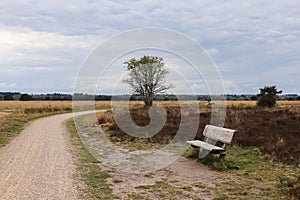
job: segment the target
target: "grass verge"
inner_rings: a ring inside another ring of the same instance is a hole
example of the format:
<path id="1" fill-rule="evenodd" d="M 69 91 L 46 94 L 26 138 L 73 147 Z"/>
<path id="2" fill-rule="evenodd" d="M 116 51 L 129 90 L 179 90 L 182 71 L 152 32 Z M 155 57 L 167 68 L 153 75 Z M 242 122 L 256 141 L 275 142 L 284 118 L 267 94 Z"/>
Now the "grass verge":
<path id="1" fill-rule="evenodd" d="M 77 167 L 81 175 L 81 177 L 85 185 L 81 192 L 84 199 L 99 199 L 103 200 L 114 199 L 114 195 L 112 195 L 112 191 L 109 187 L 105 180 L 109 177 L 108 171 L 102 171 L 99 165 L 99 161 L 92 156 L 81 142 L 79 136 L 75 127 L 73 119 L 67 121 L 66 125 L 69 133 L 70 133 L 71 142 L 73 146 L 72 150 L 77 159 Z"/>
<path id="2" fill-rule="evenodd" d="M 29 122 L 42 117 L 50 116 L 56 114 L 60 114 L 64 113 L 69 112 L 69 109 L 63 110 L 59 109 L 55 110 L 48 110 L 37 108 L 39 109 L 26 109 L 28 108 L 20 110 L 10 113 L 8 113 L 0 118 L 0 147 L 2 147 L 9 143 L 12 139 L 22 132 L 22 131 L 26 126 Z"/>
<path id="3" fill-rule="evenodd" d="M 221 194 L 226 194 L 229 199 L 283 199 L 298 199 L 299 197 L 297 193 L 300 191 L 300 168 L 295 165 L 288 165 L 276 162 L 272 162 L 267 154 L 263 154 L 258 148 L 252 147 L 246 147 L 242 148 L 235 146 L 228 149 L 226 157 L 224 162 L 221 162 L 217 155 L 210 155 L 199 161 L 214 170 L 228 173 L 244 181 L 226 182 L 217 186 L 216 189 Z M 193 158 L 197 157 L 197 151 L 191 148 L 185 155 L 187 157 Z"/>

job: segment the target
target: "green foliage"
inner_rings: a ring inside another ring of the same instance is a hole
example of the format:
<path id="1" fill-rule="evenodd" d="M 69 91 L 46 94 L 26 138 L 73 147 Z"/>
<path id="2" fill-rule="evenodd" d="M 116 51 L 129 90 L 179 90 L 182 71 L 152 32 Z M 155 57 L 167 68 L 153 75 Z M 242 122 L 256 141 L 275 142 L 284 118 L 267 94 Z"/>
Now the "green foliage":
<path id="1" fill-rule="evenodd" d="M 259 97 L 257 102 L 257 106 L 266 107 L 274 107 L 276 103 L 276 98 L 278 93 L 279 94 L 283 92 L 281 91 L 277 91 L 275 84 L 274 86 L 265 86 L 264 88 L 260 88 L 260 94 L 258 94 L 258 98 Z"/>
<path id="2" fill-rule="evenodd" d="M 257 101 L 257 106 L 266 107 L 274 107 L 276 103 L 276 99 L 275 98 L 271 96 L 265 96 L 267 95 L 263 96 L 260 97 L 258 103 Z"/>

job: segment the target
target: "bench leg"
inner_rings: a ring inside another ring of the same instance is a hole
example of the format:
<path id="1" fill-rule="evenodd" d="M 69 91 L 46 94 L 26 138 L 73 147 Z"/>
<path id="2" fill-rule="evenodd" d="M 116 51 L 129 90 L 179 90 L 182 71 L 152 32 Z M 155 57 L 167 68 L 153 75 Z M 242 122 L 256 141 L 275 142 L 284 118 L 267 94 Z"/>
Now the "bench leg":
<path id="1" fill-rule="evenodd" d="M 219 158 L 222 162 L 225 160 L 226 153 L 220 153 Z"/>
<path id="2" fill-rule="evenodd" d="M 211 151 L 201 148 L 199 148 L 198 157 L 200 159 L 202 159 L 206 157 L 210 152 Z"/>

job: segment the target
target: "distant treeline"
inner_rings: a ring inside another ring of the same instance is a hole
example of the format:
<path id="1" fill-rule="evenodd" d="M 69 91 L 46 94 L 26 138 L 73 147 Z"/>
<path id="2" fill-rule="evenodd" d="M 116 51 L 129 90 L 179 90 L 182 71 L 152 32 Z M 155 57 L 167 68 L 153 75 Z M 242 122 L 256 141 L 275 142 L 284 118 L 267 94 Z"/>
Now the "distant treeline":
<path id="1" fill-rule="evenodd" d="M 114 96 L 108 95 L 101 95 L 79 94 L 73 94 L 75 95 L 58 93 L 48 94 L 31 94 L 15 92 L 0 92 L 0 101 L 10 101 L 14 100 L 27 101 L 63 101 L 80 100 L 85 101 L 92 100 L 99 101 L 122 100 L 126 100 L 131 99 L 129 100 L 135 101 L 142 100 L 142 96 L 130 95 L 118 95 Z M 257 95 L 250 94 L 244 95 L 236 95 L 228 94 L 221 97 L 220 96 L 200 95 L 177 95 L 165 94 L 155 95 L 154 99 L 157 101 L 176 101 L 181 100 L 179 101 L 190 100 L 197 100 L 208 101 L 215 100 L 224 99 L 232 101 L 245 100 L 243 101 L 252 100 L 257 100 Z M 287 94 L 278 96 L 278 100 L 300 100 L 300 96 L 296 94 Z"/>

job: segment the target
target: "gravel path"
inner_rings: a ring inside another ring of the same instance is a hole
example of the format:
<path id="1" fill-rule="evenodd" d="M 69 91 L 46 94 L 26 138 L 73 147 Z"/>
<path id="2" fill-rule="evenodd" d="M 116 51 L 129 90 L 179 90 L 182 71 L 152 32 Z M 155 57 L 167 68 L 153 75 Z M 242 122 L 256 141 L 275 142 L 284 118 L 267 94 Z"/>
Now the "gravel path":
<path id="1" fill-rule="evenodd" d="M 73 113 L 68 113 L 39 119 L 30 124 L 24 131 L 9 144 L 0 150 L 0 199 L 15 200 L 20 199 L 25 200 L 30 199 L 73 199 L 78 199 L 78 184 L 74 179 L 78 176 L 72 156 L 68 150 L 70 147 L 65 128 L 61 123 L 72 117 Z"/>

